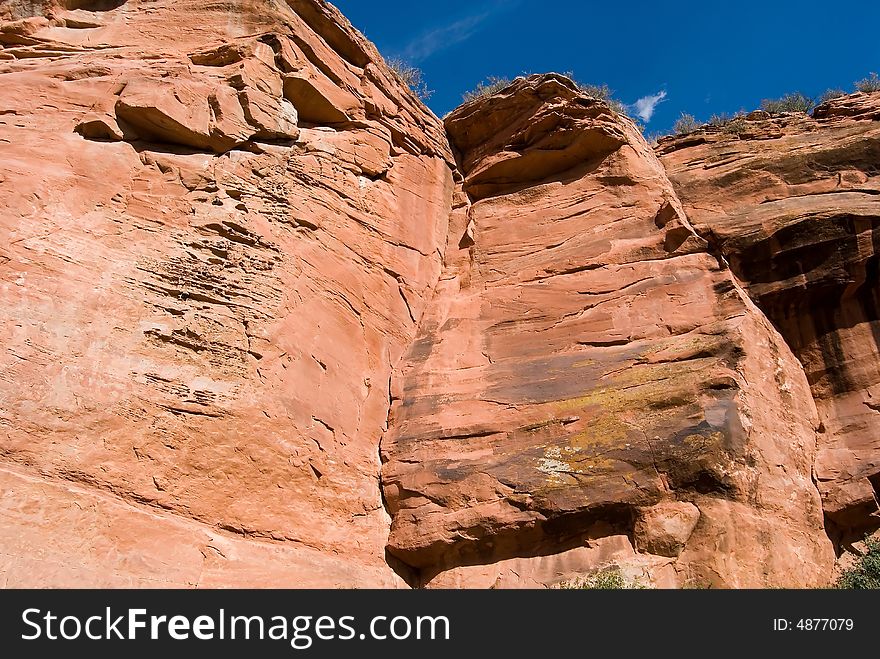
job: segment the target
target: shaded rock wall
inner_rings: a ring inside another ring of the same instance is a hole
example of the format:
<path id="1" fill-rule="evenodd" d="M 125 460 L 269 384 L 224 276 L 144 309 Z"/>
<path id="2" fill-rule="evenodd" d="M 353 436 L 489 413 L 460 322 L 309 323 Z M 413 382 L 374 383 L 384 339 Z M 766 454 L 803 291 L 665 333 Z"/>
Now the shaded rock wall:
<path id="1" fill-rule="evenodd" d="M 776 327 L 802 363 L 818 407 L 821 422 L 815 470 L 832 539 L 844 545 L 879 527 L 880 441 L 877 434 L 880 390 L 878 266 L 880 259 L 880 99 L 880 95 L 856 94 L 819 106 L 812 117 L 793 115 L 771 118 L 758 114 L 746 122 L 742 136 L 704 130 L 681 140 L 666 140 L 660 144 L 661 158 L 696 230 L 728 260 L 733 273 Z"/>

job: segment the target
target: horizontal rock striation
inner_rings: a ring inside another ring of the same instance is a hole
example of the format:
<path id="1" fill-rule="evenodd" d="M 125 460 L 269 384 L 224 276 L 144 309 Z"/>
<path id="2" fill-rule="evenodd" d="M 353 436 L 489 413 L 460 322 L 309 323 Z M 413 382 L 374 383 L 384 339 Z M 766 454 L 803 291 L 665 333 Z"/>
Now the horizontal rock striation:
<path id="1" fill-rule="evenodd" d="M 497 95 L 464 105 L 445 120 L 464 177 L 452 217 L 444 271 L 418 336 L 394 379 L 390 428 L 382 442 L 384 494 L 393 519 L 388 551 L 419 571 L 422 582 L 445 584 L 500 576 L 477 567 L 518 558 L 521 580 L 545 571 L 547 556 L 622 539 L 632 555 L 674 584 L 705 582 L 731 586 L 819 584 L 832 559 L 811 474 L 815 443 L 815 411 L 806 380 L 791 352 L 690 224 L 663 169 L 631 121 L 613 112 L 606 103 L 584 98 L 568 79 L 552 75 L 521 79 Z M 643 521 L 679 517 L 686 514 L 656 538 Z M 587 570 L 594 558 L 585 554 L 566 568 Z"/>
<path id="2" fill-rule="evenodd" d="M 0 128 L 0 329 L 0 469 L 4 482 L 2 562 L 6 585 L 402 585 L 383 558 L 388 525 L 378 486 L 378 442 L 386 424 L 391 368 L 413 339 L 420 312 L 439 274 L 452 191 L 451 158 L 443 127 L 387 69 L 378 53 L 330 5 L 313 1 L 221 3 L 131 2 L 57 4 L 29 19 L 20 12 L 0 28 L 0 80 L 4 89 Z M 49 501 L 77 501 L 83 512 Z"/>

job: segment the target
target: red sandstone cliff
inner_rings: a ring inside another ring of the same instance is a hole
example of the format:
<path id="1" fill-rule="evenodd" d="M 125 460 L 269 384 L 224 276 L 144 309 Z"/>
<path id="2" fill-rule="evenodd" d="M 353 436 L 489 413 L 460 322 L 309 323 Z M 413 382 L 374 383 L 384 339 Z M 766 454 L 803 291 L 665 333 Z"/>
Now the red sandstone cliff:
<path id="1" fill-rule="evenodd" d="M 661 158 L 695 228 L 729 264 L 730 270 L 781 334 L 802 365 L 818 408 L 819 422 L 814 470 L 826 517 L 826 530 L 834 541 L 845 544 L 880 526 L 880 439 L 876 433 L 880 419 L 880 361 L 877 354 L 880 341 L 880 196 L 880 94 L 854 94 L 817 107 L 813 117 L 795 114 L 772 118 L 759 113 L 752 114 L 739 138 L 716 131 L 701 131 L 678 140 L 664 139 L 659 148 Z"/>
<path id="2" fill-rule="evenodd" d="M 388 71 L 377 52 L 333 9 L 317 1 L 219 3 L 171 1 L 74 4 L 0 27 L 3 106 L 0 118 L 0 251 L 2 352 L 0 359 L 3 513 L 0 529 L 7 585 L 390 585 L 401 583 L 383 558 L 388 524 L 380 493 L 378 444 L 386 424 L 391 368 L 411 343 L 427 297 L 439 274 L 452 192 L 451 157 L 442 125 Z"/>
<path id="3" fill-rule="evenodd" d="M 810 585 L 821 583 L 833 560 L 811 471 L 815 453 L 816 412 L 804 374 L 784 341 L 692 227 L 663 168 L 633 124 L 602 103 L 583 98 L 571 82 L 556 76 L 533 76 L 492 97 L 462 106 L 445 121 L 464 176 L 440 285 L 395 382 L 391 429 L 383 441 L 383 487 L 393 518 L 389 549 L 436 585 L 534 585 L 574 577 L 612 559 L 652 582 L 668 586 L 708 583 L 727 586 Z"/>
<path id="4" fill-rule="evenodd" d="M 816 586 L 830 581 L 836 549 L 876 526 L 880 448 L 872 431 L 878 390 L 876 220 L 879 98 L 856 94 L 818 108 L 816 118 L 752 116 L 741 135 L 708 130 L 660 142 L 656 156 L 633 124 L 559 75 L 533 76 L 438 120 L 395 78 L 373 46 L 321 0 L 211 4 L 186 0 L 66 0 L 60 3 L 6 2 L 0 5 L 0 205 L 5 211 L 0 224 L 0 571 L 7 586 L 547 586 L 613 564 L 657 586 Z"/>

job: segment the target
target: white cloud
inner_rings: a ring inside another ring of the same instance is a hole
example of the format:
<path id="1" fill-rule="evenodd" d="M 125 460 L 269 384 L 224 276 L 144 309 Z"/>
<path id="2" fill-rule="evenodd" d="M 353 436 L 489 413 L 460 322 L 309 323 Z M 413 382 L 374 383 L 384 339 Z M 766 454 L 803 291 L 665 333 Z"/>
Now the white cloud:
<path id="1" fill-rule="evenodd" d="M 468 39 L 474 34 L 482 22 L 489 16 L 491 12 L 485 12 L 464 18 L 447 25 L 435 28 L 421 35 L 409 43 L 404 49 L 401 54 L 406 61 L 419 62 L 438 52 Z"/>
<path id="2" fill-rule="evenodd" d="M 414 63 L 422 61 L 441 51 L 458 44 L 468 39 L 481 29 L 483 23 L 498 14 L 512 9 L 520 4 L 522 0 L 489 0 L 476 3 L 476 10 L 471 14 L 444 25 L 440 25 L 427 30 L 408 43 L 398 55 L 405 60 Z"/>
<path id="3" fill-rule="evenodd" d="M 662 90 L 655 94 L 643 97 L 637 100 L 634 104 L 637 116 L 647 123 L 651 121 L 657 105 L 663 101 L 667 95 L 666 91 Z"/>

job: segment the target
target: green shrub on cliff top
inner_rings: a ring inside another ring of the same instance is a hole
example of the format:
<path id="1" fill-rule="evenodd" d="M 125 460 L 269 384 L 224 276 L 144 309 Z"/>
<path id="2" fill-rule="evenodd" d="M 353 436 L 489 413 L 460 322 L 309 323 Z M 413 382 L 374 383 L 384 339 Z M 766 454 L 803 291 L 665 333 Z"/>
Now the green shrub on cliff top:
<path id="1" fill-rule="evenodd" d="M 595 85 L 575 82 L 581 94 L 588 97 L 606 102 L 613 110 L 619 114 L 628 115 L 627 110 L 627 106 L 613 97 L 613 92 L 607 84 Z"/>
<path id="2" fill-rule="evenodd" d="M 818 99 L 818 104 L 822 104 L 831 100 L 845 96 L 847 94 L 842 89 L 827 89 Z"/>
<path id="3" fill-rule="evenodd" d="M 693 115 L 686 113 L 682 113 L 673 126 L 673 130 L 675 134 L 681 136 L 695 131 L 701 128 L 701 124 L 697 121 Z"/>
<path id="4" fill-rule="evenodd" d="M 736 135 L 740 135 L 746 131 L 747 125 L 744 110 L 731 115 L 725 113 L 715 114 L 710 117 L 708 124 L 713 127 L 720 128 L 722 132 Z"/>
<path id="5" fill-rule="evenodd" d="M 607 84 L 597 85 L 575 82 L 580 92 L 585 96 L 592 98 L 606 101 L 612 98 L 612 91 Z"/>
<path id="6" fill-rule="evenodd" d="M 815 102 L 809 97 L 799 92 L 794 92 L 777 99 L 764 99 L 761 104 L 761 109 L 772 114 L 776 114 L 794 112 L 808 113 L 815 106 Z"/>
<path id="7" fill-rule="evenodd" d="M 877 73 L 872 72 L 868 77 L 856 82 L 855 87 L 857 91 L 869 93 L 880 91 L 880 78 Z"/>

